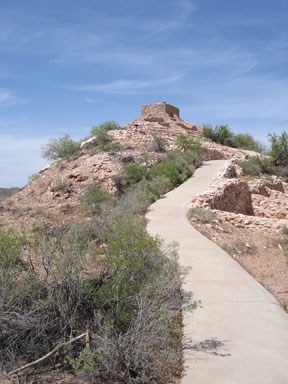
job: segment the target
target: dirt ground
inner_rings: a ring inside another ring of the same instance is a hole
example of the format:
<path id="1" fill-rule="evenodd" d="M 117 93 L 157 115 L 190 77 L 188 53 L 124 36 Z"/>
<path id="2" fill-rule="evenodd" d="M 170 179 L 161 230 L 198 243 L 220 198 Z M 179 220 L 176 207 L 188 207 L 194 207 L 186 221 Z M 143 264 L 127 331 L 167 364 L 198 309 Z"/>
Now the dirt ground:
<path id="1" fill-rule="evenodd" d="M 204 224 L 198 222 L 192 221 L 192 225 L 203 234 L 216 243 L 235 259 L 244 269 L 269 291 L 273 294 L 275 298 L 279 301 L 285 310 L 288 311 L 288 258 L 284 253 L 285 241 L 284 236 L 280 233 L 278 234 L 261 231 L 253 231 L 248 229 L 238 228 L 227 222 L 219 222 Z"/>

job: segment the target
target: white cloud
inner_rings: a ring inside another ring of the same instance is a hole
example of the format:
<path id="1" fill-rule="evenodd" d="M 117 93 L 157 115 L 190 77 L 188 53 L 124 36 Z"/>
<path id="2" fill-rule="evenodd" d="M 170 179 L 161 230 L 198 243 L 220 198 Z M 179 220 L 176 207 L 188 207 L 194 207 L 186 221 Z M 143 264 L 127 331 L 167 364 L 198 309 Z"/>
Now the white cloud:
<path id="1" fill-rule="evenodd" d="M 64 87 L 67 89 L 90 92 L 117 93 L 134 92 L 143 89 L 153 87 L 159 87 L 175 83 L 180 80 L 181 77 L 179 75 L 175 75 L 170 77 L 161 79 L 140 81 L 141 80 L 125 80 L 127 79 L 112 81 L 114 82 L 105 83 L 89 84 L 70 86 Z"/>
<path id="2" fill-rule="evenodd" d="M 14 93 L 6 89 L 1 89 L 0 87 L 0 107 L 5 107 L 20 104 L 26 103 L 28 101 L 23 98 L 18 97 L 14 95 Z"/>

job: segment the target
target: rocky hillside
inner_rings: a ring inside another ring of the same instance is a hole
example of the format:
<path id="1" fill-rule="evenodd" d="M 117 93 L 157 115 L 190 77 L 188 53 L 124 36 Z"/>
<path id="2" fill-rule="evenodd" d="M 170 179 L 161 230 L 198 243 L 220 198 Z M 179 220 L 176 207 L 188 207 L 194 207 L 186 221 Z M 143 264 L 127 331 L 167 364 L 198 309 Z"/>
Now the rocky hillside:
<path id="1" fill-rule="evenodd" d="M 182 134 L 188 135 L 198 140 L 202 148 L 202 156 L 204 160 L 215 159 L 243 159 L 247 157 L 247 152 L 217 144 L 205 139 L 201 135 L 202 131 L 201 127 L 183 120 L 180 118 L 178 109 L 165 103 L 158 103 L 142 107 L 141 117 L 127 125 L 124 129 L 109 131 L 108 133 L 118 146 L 116 150 L 112 149 L 107 151 L 99 150 L 94 144 L 93 138 L 82 143 L 80 150 L 68 160 L 59 159 L 41 171 L 18 193 L 1 203 L 1 209 L 0 213 L 2 226 L 28 226 L 42 219 L 48 220 L 53 223 L 62 224 L 68 221 L 77 221 L 79 217 L 79 198 L 91 183 L 99 182 L 108 192 L 116 193 L 115 176 L 119 174 L 124 164 L 129 161 L 138 164 L 152 165 L 160 161 L 163 155 L 155 146 L 155 136 L 160 136 L 166 140 L 166 150 L 175 148 L 177 135 Z"/>
<path id="2" fill-rule="evenodd" d="M 288 266 L 282 230 L 288 223 L 288 184 L 276 177 L 246 178 L 235 160 L 244 159 L 256 153 L 227 147 L 203 138 L 201 127 L 181 119 L 178 109 L 165 103 L 158 103 L 142 107 L 140 118 L 132 122 L 122 129 L 107 132 L 116 146 L 104 151 L 95 146 L 95 137 L 81 143 L 81 149 L 68 160 L 59 159 L 41 171 L 21 190 L 8 196 L 0 202 L 1 226 L 24 229 L 46 222 L 55 225 L 63 225 L 85 219 L 86 215 L 81 212 L 79 199 L 91 184 L 98 183 L 112 194 L 117 192 L 116 179 L 126 163 L 143 164 L 148 167 L 159 162 L 165 155 L 155 144 L 155 137 L 165 138 L 166 150 L 175 149 L 177 138 L 180 134 L 188 135 L 200 143 L 203 160 L 218 159 L 230 160 L 224 173 L 220 175 L 206 193 L 193 199 L 190 207 L 210 209 L 217 214 L 217 222 L 201 224 L 196 219 L 192 219 L 192 223 L 200 225 L 205 233 L 227 250 L 240 262 L 285 305 L 288 301 L 288 289 L 287 282 Z M 263 238 L 267 242 L 263 245 Z"/>
<path id="3" fill-rule="evenodd" d="M 288 183 L 277 177 L 253 178 L 244 175 L 236 160 L 243 160 L 256 153 L 227 147 L 203 138 L 202 128 L 181 119 L 179 109 L 162 102 L 142 107 L 141 117 L 122 129 L 105 132 L 109 136 L 108 146 L 100 146 L 97 135 L 81 143 L 80 149 L 67 159 L 59 159 L 41 171 L 22 189 L 0 200 L 1 229 L 12 227 L 27 232 L 33 227 L 35 236 L 24 246 L 22 237 L 19 244 L 22 260 L 18 268 L 25 277 L 25 268 L 32 267 L 32 275 L 40 280 L 38 282 L 42 288 L 46 282 L 45 289 L 38 290 L 28 284 L 16 292 L 20 298 L 16 306 L 23 306 L 23 313 L 28 309 L 29 317 L 14 315 L 15 312 L 5 312 L 1 320 L 8 332 L 13 331 L 14 338 L 26 336 L 24 331 L 19 333 L 18 329 L 27 329 L 33 334 L 37 331 L 41 336 L 37 345 L 44 349 L 38 352 L 33 345 L 33 338 L 30 344 L 30 360 L 46 354 L 61 338 L 66 341 L 71 335 L 68 325 L 73 323 L 73 334 L 81 336 L 86 328 L 92 328 L 85 333 L 88 340 L 91 332 L 95 350 L 103 347 L 110 365 L 107 370 L 95 370 L 98 375 L 101 372 L 101 383 L 107 382 L 107 373 L 119 377 L 115 362 L 122 363 L 122 358 L 115 357 L 115 346 L 124 340 L 130 352 L 132 343 L 141 357 L 139 360 L 133 349 L 129 358 L 142 362 L 143 349 L 141 347 L 143 340 L 153 344 L 156 338 L 151 334 L 151 312 L 158 315 L 152 319 L 156 322 L 159 317 L 156 309 L 149 306 L 139 313 L 139 319 L 143 320 L 144 338 L 139 330 L 138 322 L 135 322 L 135 333 L 123 340 L 123 330 L 119 328 L 119 339 L 111 339 L 111 335 L 118 335 L 115 330 L 109 334 L 105 327 L 100 329 L 102 318 L 93 315 L 97 305 L 102 317 L 109 316 L 108 310 L 122 307 L 114 304 L 111 295 L 115 295 L 115 302 L 118 302 L 118 290 L 113 288 L 117 284 L 121 288 L 122 280 L 112 280 L 110 289 L 110 279 L 118 276 L 112 269 L 117 266 L 120 259 L 125 262 L 127 252 L 127 266 L 123 264 L 123 282 L 126 293 L 127 279 L 135 274 L 134 284 L 128 298 L 124 295 L 123 304 L 131 303 L 132 292 L 139 286 L 139 272 L 148 268 L 147 276 L 149 277 L 154 264 L 158 272 L 160 269 L 155 263 L 159 255 L 155 258 L 149 247 L 147 248 L 149 242 L 152 247 L 150 238 L 148 243 L 144 243 L 143 256 L 141 251 L 138 256 L 138 244 L 133 254 L 131 241 L 143 240 L 146 235 L 145 222 L 139 226 L 141 220 L 131 227 L 123 228 L 123 221 L 120 226 L 115 218 L 120 213 L 121 219 L 125 212 L 130 209 L 131 200 L 122 201 L 122 210 L 115 214 L 112 234 L 109 220 L 106 222 L 105 217 L 115 213 L 108 204 L 102 216 L 82 210 L 81 201 L 92 185 L 99 185 L 110 194 L 108 198 L 119 193 L 119 178 L 127 165 L 143 166 L 143 169 L 150 171 L 168 155 L 168 151 L 179 147 L 179 138 L 195 143 L 198 163 L 189 163 L 189 169 L 199 164 L 198 152 L 200 152 L 203 160 L 228 159 L 226 168 L 204 194 L 193 199 L 190 208 L 191 223 L 231 254 L 250 273 L 274 294 L 285 308 L 288 308 L 288 275 L 287 250 L 288 250 L 288 229 L 285 234 L 282 233 L 283 227 L 288 225 Z M 169 346 L 175 353 L 170 355 L 173 363 L 167 377 L 173 376 L 174 383 L 176 370 L 179 375 L 181 370 L 181 298 L 164 312 L 165 323 L 178 329 Z M 174 284 L 167 290 L 167 299 L 178 296 L 170 292 L 179 292 L 178 270 L 168 270 L 176 275 L 172 279 L 165 269 L 162 277 L 155 276 L 155 282 L 151 284 L 149 280 L 148 288 L 159 282 L 159 289 Z M 43 376 L 39 383 L 84 383 L 80 376 L 77 379 L 61 369 Z M 148 372 L 152 365 L 161 378 L 165 369 L 162 368 L 157 357 L 153 360 L 149 351 L 146 357 L 149 363 L 147 366 Z M 134 237 L 123 247 L 124 231 L 132 228 Z M 73 244 L 75 235 L 82 245 L 71 253 L 70 245 Z M 83 342 L 73 352 L 77 358 L 74 362 L 81 362 L 79 351 L 83 349 Z M 4 352 L 6 360 L 11 368 L 22 364 L 24 361 L 10 361 Z M 35 299 L 23 300 L 21 296 L 24 288 L 30 293 L 24 297 L 35 297 Z M 21 341 L 19 348 L 25 346 L 22 356 L 27 355 L 27 344 Z M 83 296 L 79 299 L 78 283 L 83 285 Z M 67 311 L 66 293 L 71 306 L 71 317 Z M 66 327 L 54 326 L 59 323 L 59 312 Z M 126 370 L 130 376 L 143 370 Z M 44 342 L 54 331 L 55 334 L 47 345 Z M 89 340 L 86 342 L 87 359 L 90 352 Z M 161 303 L 165 301 L 162 290 L 159 290 Z M 121 259 L 116 251 L 116 258 L 113 260 L 115 250 L 120 249 Z M 167 314 L 171 313 L 171 324 L 167 322 Z M 75 317 L 75 308 L 78 308 L 80 318 Z M 10 233 L 7 232 L 6 241 L 9 246 Z M 73 264 L 70 258 L 71 255 L 78 261 Z M 91 304 L 91 311 L 82 311 Z M 81 316 L 87 316 L 87 326 Z M 149 257 L 152 267 L 147 263 L 146 256 Z M 135 268 L 141 260 L 143 267 Z M 185 149 L 182 147 L 183 153 L 176 153 L 184 157 Z M 159 258 L 162 267 L 167 265 Z M 74 223 L 81 223 L 70 230 Z M 27 244 L 32 241 L 31 250 Z M 90 240 L 84 241 L 87 234 Z M 154 352 L 160 349 L 153 346 Z M 76 307 L 73 303 L 75 293 Z M 109 324 L 114 324 L 109 317 Z M 95 302 L 95 291 L 98 298 Z M 163 194 L 158 192 L 157 198 Z M 37 263 L 42 260 L 39 268 Z M 17 274 L 17 284 L 20 274 Z M 6 334 L 2 340 L 7 340 Z"/>

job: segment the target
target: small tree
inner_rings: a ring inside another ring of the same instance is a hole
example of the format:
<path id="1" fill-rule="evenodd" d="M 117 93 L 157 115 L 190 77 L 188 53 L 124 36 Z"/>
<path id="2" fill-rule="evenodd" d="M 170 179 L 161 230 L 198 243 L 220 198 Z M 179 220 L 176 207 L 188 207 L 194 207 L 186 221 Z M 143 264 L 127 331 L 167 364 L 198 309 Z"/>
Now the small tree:
<path id="1" fill-rule="evenodd" d="M 73 155 L 80 147 L 80 144 L 77 142 L 72 140 L 72 139 L 69 134 L 65 134 L 64 136 L 57 138 L 51 138 L 47 144 L 42 148 L 42 157 L 45 159 L 54 161 L 60 158 L 66 159 Z"/>
<path id="2" fill-rule="evenodd" d="M 247 133 L 245 134 L 240 134 L 242 133 L 235 135 L 233 139 L 233 145 L 234 147 L 243 149 L 250 150 L 258 152 L 263 152 L 264 148 L 263 144 L 253 138 L 253 136 Z"/>
<path id="3" fill-rule="evenodd" d="M 288 136 L 287 132 L 284 131 L 281 135 L 271 134 L 268 135 L 271 145 L 271 149 L 270 156 L 272 157 L 274 165 L 279 165 L 284 167 L 288 166 Z"/>
<path id="4" fill-rule="evenodd" d="M 215 135 L 214 128 L 210 125 L 206 125 L 208 124 L 204 125 L 203 124 L 203 128 L 202 133 L 204 137 L 209 139 L 213 141 L 215 141 Z"/>
<path id="5" fill-rule="evenodd" d="M 111 130 L 117 130 L 121 129 L 120 125 L 117 122 L 113 121 L 107 121 L 97 126 L 92 128 L 91 131 L 91 135 L 96 136 L 98 131 L 103 131 L 107 132 Z"/>
<path id="6" fill-rule="evenodd" d="M 176 142 L 179 149 L 185 152 L 188 151 L 194 151 L 198 153 L 200 152 L 200 146 L 198 142 L 194 140 L 194 138 L 184 134 L 180 133 L 181 134 L 177 135 Z"/>
<path id="7" fill-rule="evenodd" d="M 229 146 L 233 146 L 233 136 L 234 136 L 228 125 L 219 125 L 221 126 L 217 126 L 214 128 L 215 136 L 215 141 L 223 145 Z"/>

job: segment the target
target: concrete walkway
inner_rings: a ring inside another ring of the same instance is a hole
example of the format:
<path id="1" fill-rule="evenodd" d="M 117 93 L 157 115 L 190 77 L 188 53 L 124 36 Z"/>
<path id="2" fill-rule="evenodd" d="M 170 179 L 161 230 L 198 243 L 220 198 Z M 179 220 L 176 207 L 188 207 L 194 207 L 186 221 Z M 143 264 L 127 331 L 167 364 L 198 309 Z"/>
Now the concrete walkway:
<path id="1" fill-rule="evenodd" d="M 180 263 L 188 271 L 184 287 L 185 291 L 192 292 L 196 301 L 201 300 L 202 307 L 193 312 L 184 312 L 184 336 L 187 344 L 184 352 L 185 368 L 182 384 L 288 384 L 288 316 L 280 306 L 276 299 L 219 247 L 202 235 L 191 226 L 185 216 L 185 208 L 193 195 L 204 192 L 214 179 L 226 161 L 210 161 L 195 172 L 194 176 L 151 206 L 147 213 L 149 234 L 161 236 L 166 242 L 178 241 Z"/>

